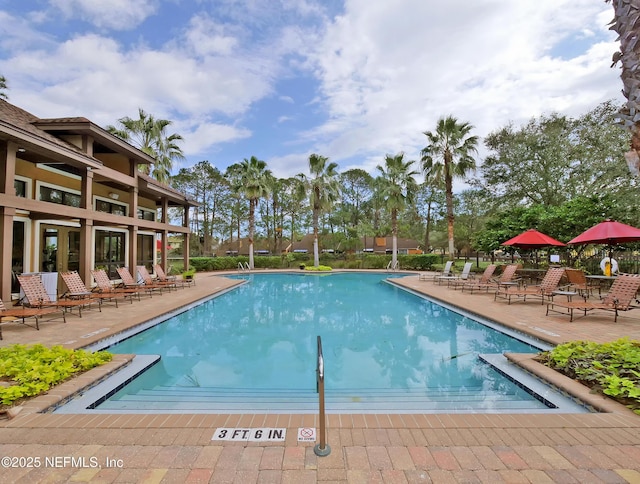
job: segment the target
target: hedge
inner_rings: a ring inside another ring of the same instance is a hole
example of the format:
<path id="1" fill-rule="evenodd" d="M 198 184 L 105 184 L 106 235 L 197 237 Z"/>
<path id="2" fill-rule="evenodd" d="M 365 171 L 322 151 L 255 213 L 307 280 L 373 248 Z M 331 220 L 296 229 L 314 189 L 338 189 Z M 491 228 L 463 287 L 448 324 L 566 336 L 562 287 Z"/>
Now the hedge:
<path id="1" fill-rule="evenodd" d="M 320 254 L 320 264 L 334 268 L 359 269 L 385 269 L 391 260 L 391 255 L 368 254 L 361 256 L 338 256 L 331 254 Z M 302 253 L 296 253 L 280 256 L 254 256 L 254 267 L 263 269 L 268 268 L 274 269 L 297 268 L 301 263 L 311 267 L 313 263 L 311 254 Z M 224 270 L 234 270 L 238 268 L 239 263 L 247 264 L 249 260 L 248 256 L 226 256 L 224 257 L 194 257 L 190 259 L 190 265 L 198 272 L 204 272 Z M 411 270 L 430 270 L 441 261 L 441 256 L 436 254 L 422 254 L 418 255 L 398 255 L 400 269 Z"/>

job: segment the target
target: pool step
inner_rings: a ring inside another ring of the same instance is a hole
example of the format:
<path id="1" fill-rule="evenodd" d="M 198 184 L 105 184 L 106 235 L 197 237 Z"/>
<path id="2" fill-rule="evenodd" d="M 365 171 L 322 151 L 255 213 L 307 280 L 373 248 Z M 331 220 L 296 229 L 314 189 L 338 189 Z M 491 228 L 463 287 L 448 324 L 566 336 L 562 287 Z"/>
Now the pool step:
<path id="1" fill-rule="evenodd" d="M 316 412 L 318 408 L 318 394 L 313 390 L 265 390 L 245 389 L 235 390 L 215 388 L 191 387 L 167 387 L 159 386 L 152 389 L 143 389 L 134 394 L 123 396 L 117 400 L 111 399 L 99 406 L 100 410 L 122 410 L 143 408 L 156 411 L 173 411 L 180 410 L 185 412 L 214 411 L 224 413 L 259 412 L 298 413 Z M 503 394 L 498 397 L 494 394 L 490 396 L 480 388 L 463 390 L 453 389 L 442 391 L 427 391 L 423 389 L 403 390 L 364 390 L 355 392 L 344 390 L 327 390 L 325 397 L 327 413 L 376 412 L 392 411 L 415 412 L 464 410 L 475 411 L 521 411 L 544 408 L 543 403 L 524 398 L 518 391 Z"/>

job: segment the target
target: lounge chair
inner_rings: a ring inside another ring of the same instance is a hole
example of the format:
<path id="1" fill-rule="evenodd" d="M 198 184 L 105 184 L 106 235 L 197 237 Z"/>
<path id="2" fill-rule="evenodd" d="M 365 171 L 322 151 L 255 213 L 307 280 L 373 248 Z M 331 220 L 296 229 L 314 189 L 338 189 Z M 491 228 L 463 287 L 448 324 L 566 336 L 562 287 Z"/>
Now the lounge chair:
<path id="1" fill-rule="evenodd" d="M 431 280 L 437 283 L 440 277 L 448 277 L 453 275 L 453 261 L 450 260 L 446 262 L 444 267 L 442 271 L 435 274 L 436 275 L 430 274 L 425 274 L 420 276 L 420 280 Z"/>
<path id="2" fill-rule="evenodd" d="M 192 284 L 195 285 L 195 279 L 179 279 L 175 276 L 167 276 L 162 268 L 159 264 L 155 264 L 154 268 L 157 275 L 157 279 L 161 282 L 168 281 L 172 281 L 179 287 L 190 287 Z"/>
<path id="3" fill-rule="evenodd" d="M 462 291 L 468 290 L 471 293 L 476 290 L 483 290 L 487 292 L 491 289 L 497 289 L 499 279 L 496 279 L 493 275 L 497 267 L 495 264 L 490 264 L 485 269 L 480 279 L 468 282 L 462 285 Z M 505 282 L 514 276 L 515 272 L 515 267 L 512 271 L 508 265 L 501 275 Z"/>
<path id="4" fill-rule="evenodd" d="M 159 288 L 160 290 L 165 289 L 171 290 L 172 288 L 175 289 L 177 288 L 175 281 L 162 281 L 155 279 L 153 279 L 145 266 L 137 266 L 137 271 L 140 277 L 143 279 L 145 286 Z"/>
<path id="5" fill-rule="evenodd" d="M 64 311 L 56 308 L 29 308 L 25 307 L 13 308 L 7 308 L 0 298 L 0 340 L 3 339 L 2 334 L 1 325 L 10 322 L 16 322 L 39 330 L 39 322 L 40 318 L 60 312 L 64 322 L 66 322 L 66 316 Z M 33 318 L 35 321 L 35 326 L 26 323 L 26 319 Z M 6 322 L 5 318 L 12 318 Z"/>
<path id="6" fill-rule="evenodd" d="M 569 289 L 577 292 L 579 295 L 589 297 L 593 289 L 588 283 L 585 273 L 582 270 L 569 268 L 565 268 L 565 274 L 567 278 L 569 285 Z"/>
<path id="7" fill-rule="evenodd" d="M 59 299 L 52 301 L 49 296 L 39 274 L 33 274 L 17 276 L 20 285 L 25 295 L 22 303 L 26 306 L 34 308 L 61 308 L 66 311 L 71 311 L 75 308 L 78 309 L 78 315 L 82 317 L 82 308 L 89 307 L 96 301 L 88 297 L 73 299 Z M 101 312 L 100 304 L 98 307 Z"/>
<path id="8" fill-rule="evenodd" d="M 574 301 L 560 302 L 552 301 L 547 304 L 547 315 L 551 311 L 570 315 L 570 322 L 572 322 L 574 310 L 584 311 L 584 316 L 586 316 L 588 311 L 596 310 L 600 309 L 614 312 L 614 322 L 617 322 L 618 315 L 619 311 L 628 311 L 638 306 L 631 306 L 634 301 L 638 303 L 637 299 L 637 294 L 640 287 L 640 274 L 619 274 L 616 278 L 606 296 L 599 301 L 587 301 L 586 298 L 582 301 Z M 564 309 L 566 311 L 559 311 L 555 309 L 557 307 Z"/>
<path id="9" fill-rule="evenodd" d="M 96 289 L 101 293 L 110 294 L 114 297 L 118 297 L 129 298 L 131 303 L 133 302 L 133 297 L 137 297 L 138 300 L 141 300 L 140 293 L 147 290 L 143 288 L 134 288 L 114 287 L 106 271 L 102 269 L 92 270 L 91 272 L 95 282 L 96 282 Z"/>
<path id="10" fill-rule="evenodd" d="M 522 302 L 526 302 L 527 297 L 541 299 L 541 304 L 544 304 L 545 298 L 553 298 L 554 291 L 557 291 L 561 280 L 565 272 L 565 268 L 549 268 L 543 279 L 539 285 L 532 285 L 520 287 L 504 286 L 506 285 L 499 286 L 495 293 L 494 300 L 499 298 L 506 299 L 509 305 L 512 298 L 522 298 Z"/>
<path id="11" fill-rule="evenodd" d="M 153 291 L 158 290 L 161 292 L 162 286 L 155 286 L 137 282 L 126 267 L 119 267 L 116 269 L 122 281 L 121 287 L 128 289 L 135 289 L 146 292 L 151 298 Z"/>
<path id="12" fill-rule="evenodd" d="M 456 287 L 456 285 L 465 283 L 474 277 L 471 270 L 473 263 L 471 262 L 466 262 L 463 267 L 462 272 L 458 275 L 452 275 L 447 277 L 443 277 L 439 278 L 439 284 L 446 282 L 448 287 Z"/>
<path id="13" fill-rule="evenodd" d="M 96 300 L 100 305 L 105 301 L 114 302 L 117 309 L 118 305 L 117 300 L 113 294 L 100 292 L 100 291 L 95 292 L 88 289 L 77 271 L 68 271 L 59 273 L 64 282 L 67 287 L 68 291 L 61 295 L 62 298 L 71 299 L 79 299 L 88 298 Z"/>

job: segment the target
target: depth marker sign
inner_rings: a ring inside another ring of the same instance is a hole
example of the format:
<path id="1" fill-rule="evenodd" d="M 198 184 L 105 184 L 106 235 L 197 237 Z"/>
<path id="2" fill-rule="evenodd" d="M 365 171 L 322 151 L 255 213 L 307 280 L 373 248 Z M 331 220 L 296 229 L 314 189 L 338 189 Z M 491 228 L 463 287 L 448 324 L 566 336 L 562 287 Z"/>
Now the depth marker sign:
<path id="1" fill-rule="evenodd" d="M 215 432 L 211 440 L 238 441 L 284 441 L 286 437 L 286 428 L 218 428 Z"/>

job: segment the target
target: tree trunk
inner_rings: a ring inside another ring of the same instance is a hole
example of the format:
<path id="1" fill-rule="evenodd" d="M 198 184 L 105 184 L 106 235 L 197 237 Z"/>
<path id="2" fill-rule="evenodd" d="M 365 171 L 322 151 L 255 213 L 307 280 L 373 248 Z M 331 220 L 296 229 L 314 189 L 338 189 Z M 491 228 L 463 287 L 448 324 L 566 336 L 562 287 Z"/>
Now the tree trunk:
<path id="1" fill-rule="evenodd" d="M 431 217 L 431 202 L 428 203 L 426 220 L 425 235 L 424 239 L 425 253 L 431 252 L 430 251 L 430 239 Z"/>
<path id="2" fill-rule="evenodd" d="M 318 231 L 319 219 L 318 210 L 314 208 L 313 213 L 313 239 L 314 261 L 314 266 L 319 266 L 319 252 L 318 235 L 319 229 Z"/>
<path id="3" fill-rule="evenodd" d="M 449 166 L 445 159 L 445 175 L 446 197 L 447 221 L 448 242 L 449 260 L 454 260 L 455 255 L 454 234 L 454 215 L 453 204 L 452 181 L 452 177 L 449 171 Z"/>
<path id="4" fill-rule="evenodd" d="M 256 200 L 252 198 L 249 204 L 249 242 L 249 266 L 252 271 L 254 268 L 254 244 L 255 214 L 255 210 Z"/>
<path id="5" fill-rule="evenodd" d="M 397 209 L 392 209 L 392 236 L 393 234 L 392 241 L 392 269 L 396 269 L 397 259 L 397 231 L 398 233 L 397 226 Z"/>

